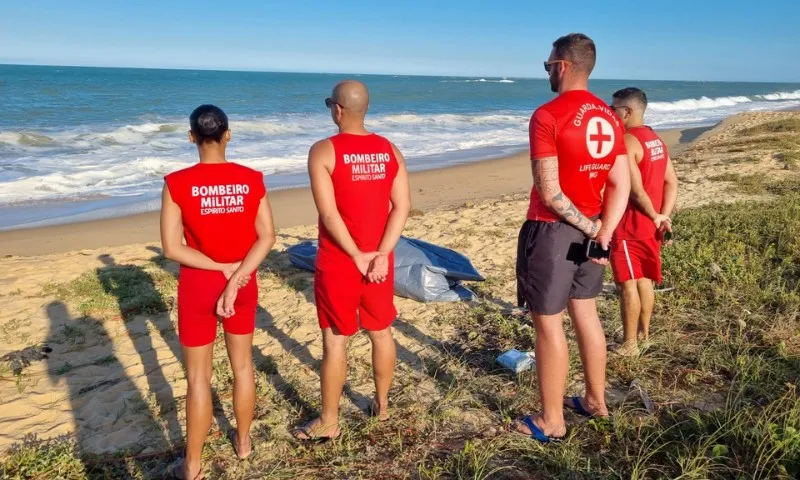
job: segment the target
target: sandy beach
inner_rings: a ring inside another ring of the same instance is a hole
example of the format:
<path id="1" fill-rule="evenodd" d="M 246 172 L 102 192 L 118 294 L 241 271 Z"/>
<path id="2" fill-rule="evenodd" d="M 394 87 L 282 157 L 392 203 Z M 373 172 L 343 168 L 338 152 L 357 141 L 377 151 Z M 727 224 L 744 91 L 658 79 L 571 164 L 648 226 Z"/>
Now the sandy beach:
<path id="1" fill-rule="evenodd" d="M 79 453 L 106 454 L 123 451 L 145 456 L 180 448 L 186 386 L 179 358 L 174 305 L 177 267 L 159 255 L 157 213 L 124 218 L 1 233 L 0 284 L 0 354 L 8 360 L 0 364 L 0 451 L 7 453 L 12 446 L 56 438 L 74 439 Z M 258 448 L 289 455 L 287 427 L 317 408 L 318 364 L 322 352 L 313 302 L 313 275 L 291 267 L 285 249 L 299 241 L 316 237 L 315 213 L 308 189 L 277 191 L 270 197 L 278 227 L 278 241 L 259 274 L 260 304 L 254 343 L 259 376 L 259 401 L 255 430 L 269 432 L 269 444 Z M 525 152 L 511 157 L 412 174 L 411 181 L 415 210 L 404 234 L 462 251 L 488 280 L 480 288 L 482 297 L 505 309 L 515 306 L 514 264 L 518 229 L 524 218 L 532 178 Z M 681 182 L 679 210 L 715 202 L 767 198 L 765 192 L 731 191 L 733 175 L 759 175 L 774 179 L 795 173 L 767 146 L 735 152 L 727 146 L 738 139 L 742 130 L 776 119 L 800 119 L 800 112 L 740 114 L 715 128 L 661 132 L 672 152 Z M 419 408 L 429 408 L 444 398 L 440 376 L 427 374 L 431 359 L 454 338 L 454 325 L 444 319 L 462 316 L 468 307 L 462 304 L 426 304 L 397 297 L 399 319 L 395 327 L 400 362 L 394 399 L 411 418 Z M 368 406 L 372 391 L 367 337 L 360 333 L 351 341 L 350 352 L 354 359 L 343 408 L 348 418 L 356 418 Z M 232 420 L 229 378 L 224 348 L 219 344 L 215 354 L 216 389 L 220 392 L 213 438 L 221 438 L 226 415 Z M 464 399 L 454 418 L 468 431 L 486 431 L 502 419 Z M 41 356 L 42 344 L 52 350 Z"/>

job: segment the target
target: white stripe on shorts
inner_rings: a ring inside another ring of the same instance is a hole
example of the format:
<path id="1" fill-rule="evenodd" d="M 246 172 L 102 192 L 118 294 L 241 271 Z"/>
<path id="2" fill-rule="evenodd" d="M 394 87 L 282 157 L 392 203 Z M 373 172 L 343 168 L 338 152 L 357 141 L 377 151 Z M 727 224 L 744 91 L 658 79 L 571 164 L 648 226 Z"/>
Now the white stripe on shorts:
<path id="1" fill-rule="evenodd" d="M 623 247 L 625 254 L 628 267 L 630 275 L 630 279 L 633 280 L 635 279 L 634 271 L 632 265 L 628 249 L 626 240 L 623 240 Z"/>

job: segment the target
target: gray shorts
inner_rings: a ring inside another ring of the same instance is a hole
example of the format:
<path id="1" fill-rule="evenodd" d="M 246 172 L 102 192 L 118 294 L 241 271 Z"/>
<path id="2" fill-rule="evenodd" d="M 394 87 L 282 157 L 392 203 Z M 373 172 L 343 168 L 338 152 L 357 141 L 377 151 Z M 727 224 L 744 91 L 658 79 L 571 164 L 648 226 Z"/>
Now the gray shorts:
<path id="1" fill-rule="evenodd" d="M 520 307 L 528 307 L 532 313 L 543 315 L 555 315 L 566 309 L 570 299 L 593 299 L 601 292 L 603 284 L 604 266 L 591 262 L 585 254 L 587 240 L 584 234 L 569 224 L 562 222 L 529 221 L 524 222 L 519 235 L 516 269 L 518 303 Z"/>

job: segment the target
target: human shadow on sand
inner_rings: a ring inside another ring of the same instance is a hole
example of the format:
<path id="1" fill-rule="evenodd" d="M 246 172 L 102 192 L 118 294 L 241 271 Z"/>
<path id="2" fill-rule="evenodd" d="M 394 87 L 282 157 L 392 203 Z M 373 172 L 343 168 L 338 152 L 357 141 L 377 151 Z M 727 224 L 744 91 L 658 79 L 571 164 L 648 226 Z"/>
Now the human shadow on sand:
<path id="1" fill-rule="evenodd" d="M 157 414 L 166 422 L 169 440 L 178 441 L 182 436 L 182 429 L 178 418 L 171 380 L 167 379 L 159 359 L 153 336 L 158 335 L 169 348 L 176 361 L 181 361 L 180 345 L 169 315 L 169 308 L 166 301 L 156 287 L 153 277 L 142 267 L 134 265 L 119 265 L 110 255 L 102 255 L 98 258 L 105 265 L 95 271 L 104 292 L 115 297 L 125 329 L 139 356 L 140 361 L 144 368 L 150 394 L 154 396 L 158 409 Z"/>
<path id="2" fill-rule="evenodd" d="M 69 315 L 66 305 L 59 301 L 53 301 L 45 307 L 50 324 L 46 343 L 53 349 L 47 358 L 48 376 L 53 383 L 66 382 L 71 412 L 74 418 L 77 455 L 83 463 L 88 478 L 102 478 L 107 474 L 104 464 L 93 460 L 97 454 L 126 452 L 132 456 L 132 466 L 147 478 L 151 478 L 158 473 L 148 472 L 147 462 L 137 460 L 137 455 L 155 452 L 169 448 L 161 426 L 151 413 L 147 403 L 132 380 L 126 373 L 114 350 L 113 343 L 102 321 L 88 316 L 73 318 Z"/>

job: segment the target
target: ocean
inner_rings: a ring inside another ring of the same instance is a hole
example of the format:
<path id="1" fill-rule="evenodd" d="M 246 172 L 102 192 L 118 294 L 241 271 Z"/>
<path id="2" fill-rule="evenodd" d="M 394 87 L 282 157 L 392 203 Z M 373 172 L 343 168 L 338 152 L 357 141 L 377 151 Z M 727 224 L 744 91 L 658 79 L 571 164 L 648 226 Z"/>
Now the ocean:
<path id="1" fill-rule="evenodd" d="M 195 148 L 187 139 L 189 113 L 201 103 L 215 103 L 229 114 L 233 138 L 228 151 L 228 158 L 264 172 L 270 190 L 308 184 L 305 168 L 307 151 L 313 142 L 335 132 L 324 102 L 334 83 L 343 78 L 356 78 L 368 84 L 372 98 L 367 127 L 390 138 L 404 152 L 413 171 L 511 154 L 526 147 L 528 118 L 535 108 L 553 97 L 546 79 L 351 75 L 25 66 L 0 65 L 0 96 L 4 112 L 0 117 L 0 230 L 118 216 L 158 209 L 163 176 L 192 164 L 197 159 Z M 590 89 L 606 100 L 619 88 L 636 85 L 646 91 L 650 101 L 646 122 L 657 129 L 712 125 L 730 114 L 752 110 L 769 110 L 800 107 L 800 84 L 757 83 L 593 80 Z"/>

